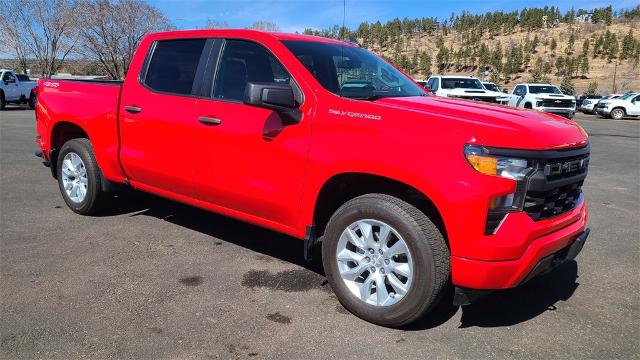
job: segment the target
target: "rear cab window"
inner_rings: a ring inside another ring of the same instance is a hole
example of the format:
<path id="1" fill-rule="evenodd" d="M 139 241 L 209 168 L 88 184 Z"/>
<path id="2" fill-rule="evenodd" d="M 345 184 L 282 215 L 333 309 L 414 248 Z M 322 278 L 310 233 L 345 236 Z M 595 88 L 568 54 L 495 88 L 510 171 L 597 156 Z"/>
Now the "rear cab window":
<path id="1" fill-rule="evenodd" d="M 149 60 L 144 77 L 143 84 L 153 91 L 157 92 L 181 95 L 191 95 L 196 93 L 196 89 L 195 81 L 207 39 L 180 39 L 176 40 L 165 40 L 156 42 Z"/>

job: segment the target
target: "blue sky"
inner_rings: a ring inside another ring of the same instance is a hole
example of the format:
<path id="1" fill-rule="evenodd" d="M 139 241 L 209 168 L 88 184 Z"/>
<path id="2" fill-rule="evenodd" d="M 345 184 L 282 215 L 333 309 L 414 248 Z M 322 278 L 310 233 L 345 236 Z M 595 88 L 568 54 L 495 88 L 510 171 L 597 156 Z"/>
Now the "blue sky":
<path id="1" fill-rule="evenodd" d="M 307 27 L 319 29 L 342 23 L 343 13 L 343 0 L 251 0 L 147 0 L 152 4 L 161 9 L 179 29 L 202 27 L 208 18 L 219 22 L 226 21 L 230 27 L 239 28 L 249 27 L 254 21 L 268 21 L 277 23 L 282 32 L 300 32 Z M 397 17 L 401 18 L 406 17 L 412 18 L 433 16 L 443 19 L 449 17 L 452 12 L 459 13 L 464 10 L 474 13 L 499 10 L 506 11 L 528 7 L 559 6 L 563 12 L 572 8 L 589 8 L 613 5 L 615 9 L 630 8 L 638 4 L 638 0 L 603 1 L 599 0 L 562 0 L 558 1 L 522 0 L 415 0 L 411 1 L 377 0 L 346 0 L 346 25 L 353 28 L 363 21 L 386 21 Z"/>

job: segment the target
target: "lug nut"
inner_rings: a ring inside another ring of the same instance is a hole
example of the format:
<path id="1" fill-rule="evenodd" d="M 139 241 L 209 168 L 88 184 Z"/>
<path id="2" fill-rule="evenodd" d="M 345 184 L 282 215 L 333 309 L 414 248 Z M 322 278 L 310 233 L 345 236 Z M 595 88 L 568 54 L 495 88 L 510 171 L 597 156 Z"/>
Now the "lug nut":
<path id="1" fill-rule="evenodd" d="M 384 261 L 386 265 L 389 265 L 390 262 L 389 259 L 385 259 Z"/>
<path id="2" fill-rule="evenodd" d="M 375 272 L 376 268 L 375 267 L 371 267 L 370 270 L 371 272 Z"/>
<path id="3" fill-rule="evenodd" d="M 383 250 L 381 249 L 378 250 L 379 254 L 383 255 L 381 254 L 383 254 Z"/>
<path id="4" fill-rule="evenodd" d="M 370 258 L 369 257 L 365 257 L 364 260 L 364 261 L 368 263 L 369 261 L 370 263 Z"/>
<path id="5" fill-rule="evenodd" d="M 374 250 L 373 249 L 369 249 L 369 253 L 372 254 L 374 254 Z"/>
<path id="6" fill-rule="evenodd" d="M 385 272 L 384 268 L 381 268 L 380 271 L 383 275 Z"/>
<path id="7" fill-rule="evenodd" d="M 391 298 L 395 298 L 396 294 L 394 292 L 390 292 L 389 295 Z"/>

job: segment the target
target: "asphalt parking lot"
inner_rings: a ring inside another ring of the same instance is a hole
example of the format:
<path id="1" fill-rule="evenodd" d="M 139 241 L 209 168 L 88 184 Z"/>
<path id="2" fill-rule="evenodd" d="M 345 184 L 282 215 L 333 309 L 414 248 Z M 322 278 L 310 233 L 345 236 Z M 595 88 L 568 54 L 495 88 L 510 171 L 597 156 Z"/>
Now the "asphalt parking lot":
<path id="1" fill-rule="evenodd" d="M 358 319 L 342 308 L 328 287 L 318 262 L 303 263 L 301 241 L 156 197 L 134 192 L 122 194 L 109 212 L 95 217 L 81 217 L 68 210 L 49 171 L 33 156 L 34 116 L 30 110 L 9 109 L 0 113 L 0 358 L 222 358 L 333 359 L 361 358 L 640 358 L 640 133 L 640 120 L 613 121 L 580 114 L 576 119 L 590 135 L 592 150 L 590 173 L 584 189 L 590 206 L 590 236 L 579 258 L 522 287 L 493 295 L 484 301 L 461 309 L 443 303 L 425 320 L 403 330 L 378 327 Z"/>

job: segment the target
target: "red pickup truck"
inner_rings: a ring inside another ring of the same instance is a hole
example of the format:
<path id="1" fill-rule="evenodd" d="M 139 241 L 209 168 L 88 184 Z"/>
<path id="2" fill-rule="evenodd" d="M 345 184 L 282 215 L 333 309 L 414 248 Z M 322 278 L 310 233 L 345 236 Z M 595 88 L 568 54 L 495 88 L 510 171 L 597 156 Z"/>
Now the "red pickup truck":
<path id="1" fill-rule="evenodd" d="M 466 305 L 487 291 L 512 288 L 566 260 L 575 258 L 588 236 L 586 204 L 581 189 L 586 176 L 590 151 L 586 132 L 573 121 L 549 114 L 470 101 L 431 97 L 403 72 L 354 44 L 316 37 L 245 30 L 196 30 L 150 34 L 142 40 L 123 82 L 40 80 L 36 116 L 38 153 L 50 167 L 67 205 L 78 214 L 93 214 L 107 203 L 108 194 L 122 184 L 304 239 L 305 258 L 314 245 L 321 242 L 323 265 L 330 285 L 343 305 L 357 316 L 384 326 L 401 326 L 427 314 L 452 282 L 455 287 L 454 304 Z"/>

